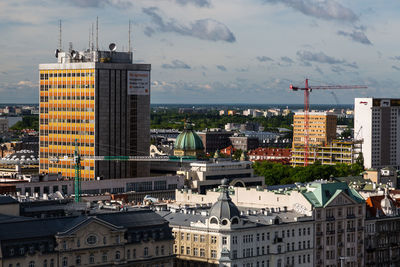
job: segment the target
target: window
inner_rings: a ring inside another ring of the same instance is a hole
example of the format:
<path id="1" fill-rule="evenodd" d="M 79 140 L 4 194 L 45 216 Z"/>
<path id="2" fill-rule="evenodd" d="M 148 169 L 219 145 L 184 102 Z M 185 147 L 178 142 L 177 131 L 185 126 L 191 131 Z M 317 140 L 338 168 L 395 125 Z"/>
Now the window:
<path id="1" fill-rule="evenodd" d="M 130 259 L 130 255 L 131 257 L 130 253 L 130 249 L 128 249 L 127 252 L 127 259 Z"/>
<path id="2" fill-rule="evenodd" d="M 76 256 L 76 265 L 80 265 L 81 263 L 81 257 L 80 256 Z"/>
<path id="3" fill-rule="evenodd" d="M 96 244 L 97 240 L 97 237 L 95 235 L 92 235 L 88 236 L 86 242 L 88 243 L 86 244 L 92 245 Z"/>
<path id="4" fill-rule="evenodd" d="M 161 248 L 161 255 L 164 255 L 164 245 L 162 245 Z"/>
<path id="5" fill-rule="evenodd" d="M 115 260 L 120 260 L 120 253 L 121 252 L 117 251 L 115 253 Z"/>
<path id="6" fill-rule="evenodd" d="M 67 248 L 67 244 L 66 241 L 63 241 L 62 244 L 64 250 L 68 249 Z"/>
<path id="7" fill-rule="evenodd" d="M 103 244 L 106 244 L 107 243 L 107 239 L 104 235 L 103 240 Z"/>
<path id="8" fill-rule="evenodd" d="M 80 247 L 80 239 L 77 239 L 77 247 Z"/>
<path id="9" fill-rule="evenodd" d="M 200 257 L 205 257 L 205 249 L 201 248 L 200 251 Z"/>
<path id="10" fill-rule="evenodd" d="M 211 258 L 216 258 L 217 256 L 216 250 L 211 250 Z"/>
<path id="11" fill-rule="evenodd" d="M 198 248 L 193 248 L 193 254 L 194 256 L 198 256 Z"/>
<path id="12" fill-rule="evenodd" d="M 186 254 L 189 255 L 190 255 L 190 247 L 186 247 Z"/>
<path id="13" fill-rule="evenodd" d="M 200 242 L 205 242 L 205 237 L 206 236 L 202 235 L 200 237 Z"/>
<path id="14" fill-rule="evenodd" d="M 43 267 L 47 267 L 47 264 L 48 262 L 46 258 L 43 262 Z"/>
<path id="15" fill-rule="evenodd" d="M 222 244 L 225 245 L 227 244 L 227 237 L 223 236 L 225 237 L 222 237 Z"/>
<path id="16" fill-rule="evenodd" d="M 196 234 L 193 235 L 193 240 L 194 242 L 198 242 L 198 235 Z"/>
<path id="17" fill-rule="evenodd" d="M 145 247 L 144 249 L 144 253 L 143 254 L 145 257 L 149 255 L 149 251 L 148 247 Z"/>
<path id="18" fill-rule="evenodd" d="M 63 267 L 67 267 L 68 265 L 68 258 L 67 257 L 63 257 L 62 264 Z"/>
<path id="19" fill-rule="evenodd" d="M 35 262 L 34 261 L 30 261 L 29 263 L 29 267 L 34 267 L 35 266 Z"/>
<path id="20" fill-rule="evenodd" d="M 107 252 L 103 252 L 102 256 L 102 260 L 103 262 L 107 262 Z"/>
<path id="21" fill-rule="evenodd" d="M 133 258 L 136 258 L 136 249 L 133 249 L 133 253 L 131 254 L 133 254 Z"/>
<path id="22" fill-rule="evenodd" d="M 50 262 L 50 267 L 54 267 L 54 259 L 51 259 Z"/>
<path id="23" fill-rule="evenodd" d="M 94 264 L 95 261 L 94 254 L 90 254 L 89 258 L 89 262 L 90 264 Z"/>

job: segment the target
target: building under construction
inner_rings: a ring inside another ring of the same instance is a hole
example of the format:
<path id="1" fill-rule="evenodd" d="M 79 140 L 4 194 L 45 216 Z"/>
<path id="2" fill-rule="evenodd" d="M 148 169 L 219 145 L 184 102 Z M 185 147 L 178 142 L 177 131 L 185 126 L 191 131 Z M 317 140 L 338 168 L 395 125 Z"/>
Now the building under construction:
<path id="1" fill-rule="evenodd" d="M 326 112 L 309 112 L 308 138 L 308 163 L 312 164 L 317 161 L 321 162 L 321 164 L 332 165 L 339 163 L 351 164 L 355 162 L 361 150 L 361 142 L 336 140 L 336 133 L 337 119 L 336 115 Z M 292 166 L 305 166 L 305 134 L 306 136 L 304 113 L 295 113 L 294 119 L 293 136 L 293 141 L 291 161 Z"/>
<path id="2" fill-rule="evenodd" d="M 149 163 L 132 161 L 95 161 L 93 157 L 98 156 L 148 156 L 149 152 L 150 132 L 150 64 L 132 64 L 132 52 L 117 52 L 115 44 L 110 44 L 110 51 L 100 51 L 92 49 L 84 51 L 75 51 L 71 49 L 67 52 L 56 49 L 57 63 L 39 64 L 40 83 L 40 172 L 47 173 L 61 173 L 64 178 L 75 178 L 74 161 L 65 160 L 53 161 L 53 159 L 73 158 L 76 139 L 79 153 L 82 158 L 81 166 L 81 177 L 85 180 L 100 177 L 107 179 L 143 176 L 149 175 Z"/>

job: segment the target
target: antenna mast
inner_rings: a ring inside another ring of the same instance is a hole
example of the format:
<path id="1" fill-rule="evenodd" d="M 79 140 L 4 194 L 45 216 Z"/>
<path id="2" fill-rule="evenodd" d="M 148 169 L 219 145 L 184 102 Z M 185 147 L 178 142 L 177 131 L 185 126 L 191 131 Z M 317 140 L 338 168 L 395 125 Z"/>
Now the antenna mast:
<path id="1" fill-rule="evenodd" d="M 92 36 L 91 47 L 91 51 L 95 50 L 94 49 L 94 23 L 92 23 L 92 31 L 91 32 Z"/>
<path id="2" fill-rule="evenodd" d="M 128 47 L 128 52 L 131 52 L 131 20 L 129 20 L 129 25 L 128 38 L 129 42 Z"/>
<path id="3" fill-rule="evenodd" d="M 60 18 L 59 23 L 59 32 L 58 45 L 60 52 L 62 49 L 62 22 Z"/>
<path id="4" fill-rule="evenodd" d="M 98 51 L 99 50 L 98 45 L 98 15 L 96 18 L 96 51 Z"/>

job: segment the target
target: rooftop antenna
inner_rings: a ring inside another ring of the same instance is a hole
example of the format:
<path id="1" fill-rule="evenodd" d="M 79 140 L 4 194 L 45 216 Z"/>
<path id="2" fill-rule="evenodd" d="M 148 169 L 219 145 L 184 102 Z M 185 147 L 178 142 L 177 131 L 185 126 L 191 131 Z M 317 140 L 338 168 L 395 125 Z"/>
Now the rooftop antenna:
<path id="1" fill-rule="evenodd" d="M 62 22 L 60 18 L 59 23 L 59 33 L 58 44 L 58 48 L 60 52 L 62 49 Z"/>
<path id="2" fill-rule="evenodd" d="M 98 51 L 99 50 L 98 45 L 98 15 L 96 18 L 96 51 Z"/>
<path id="3" fill-rule="evenodd" d="M 91 47 L 91 51 L 95 50 L 94 49 L 94 23 L 92 23 L 92 28 L 91 32 L 92 36 Z"/>
<path id="4" fill-rule="evenodd" d="M 128 52 L 131 52 L 131 20 L 129 20 L 129 25 L 128 38 L 129 42 L 128 47 Z"/>
<path id="5" fill-rule="evenodd" d="M 91 44 L 91 27 L 89 27 L 89 32 L 88 45 L 88 49 L 90 52 Z"/>

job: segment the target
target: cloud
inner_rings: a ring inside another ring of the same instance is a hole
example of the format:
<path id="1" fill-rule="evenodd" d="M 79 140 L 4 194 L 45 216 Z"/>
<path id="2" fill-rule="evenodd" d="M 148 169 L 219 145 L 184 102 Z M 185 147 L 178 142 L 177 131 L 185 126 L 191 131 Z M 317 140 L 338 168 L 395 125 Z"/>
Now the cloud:
<path id="1" fill-rule="evenodd" d="M 395 57 L 392 57 L 389 59 L 396 60 L 400 61 L 400 56 L 393 56 Z"/>
<path id="2" fill-rule="evenodd" d="M 372 45 L 371 41 L 368 38 L 365 34 L 364 32 L 360 31 L 356 31 L 350 32 L 352 33 L 342 31 L 338 31 L 337 34 L 343 36 L 348 37 L 355 42 L 356 42 L 367 45 Z"/>
<path id="3" fill-rule="evenodd" d="M 215 41 L 221 41 L 228 42 L 232 43 L 236 41 L 236 38 L 226 25 L 213 19 L 203 19 L 192 22 L 188 25 L 182 25 L 174 19 L 165 19 L 159 15 L 159 9 L 156 7 L 150 7 L 148 8 L 143 8 L 142 11 L 146 14 L 151 17 L 153 23 L 155 24 L 156 28 L 146 27 L 145 34 L 150 37 L 156 32 L 173 32 L 185 36 L 189 36 L 204 40 Z"/>
<path id="4" fill-rule="evenodd" d="M 320 69 L 317 65 L 315 68 L 315 72 L 316 71 L 322 75 L 324 74 L 324 73 L 321 68 Z"/>
<path id="5" fill-rule="evenodd" d="M 108 5 L 119 8 L 126 8 L 131 6 L 133 2 L 126 0 L 68 0 L 70 3 L 76 6 L 84 8 L 96 8 L 103 7 L 107 5 Z"/>
<path id="6" fill-rule="evenodd" d="M 38 87 L 38 83 L 35 83 L 31 81 L 20 81 L 16 84 L 17 86 L 17 88 L 22 88 L 27 87 L 36 88 Z"/>
<path id="7" fill-rule="evenodd" d="M 336 73 L 339 74 L 340 74 L 346 70 L 339 66 L 332 66 L 331 69 L 331 71 Z"/>
<path id="8" fill-rule="evenodd" d="M 358 16 L 350 9 L 333 0 L 263 0 L 265 3 L 278 4 L 280 3 L 285 5 L 308 16 L 326 20 L 333 20 L 350 22 L 352 23 L 358 21 Z"/>
<path id="9" fill-rule="evenodd" d="M 210 7 L 211 5 L 211 1 L 209 0 L 176 0 L 177 3 L 183 6 L 184 6 L 188 4 L 192 4 L 199 7 Z"/>
<path id="10" fill-rule="evenodd" d="M 191 69 L 191 67 L 187 64 L 180 60 L 173 60 L 171 64 L 162 64 L 162 66 L 161 67 L 165 69 Z"/>
<path id="11" fill-rule="evenodd" d="M 333 64 L 342 64 L 346 62 L 343 60 L 336 59 L 323 53 L 324 52 L 315 53 L 308 51 L 297 51 L 297 55 L 301 61 L 312 61 L 320 63 Z"/>
<path id="12" fill-rule="evenodd" d="M 398 71 L 400 71 L 400 67 L 398 67 L 393 65 L 392 68 Z"/>
<path id="13" fill-rule="evenodd" d="M 286 56 L 283 57 L 281 57 L 281 59 L 283 62 L 291 64 L 295 62 L 290 58 Z"/>
<path id="14" fill-rule="evenodd" d="M 226 67 L 222 65 L 218 65 L 216 66 L 219 70 L 223 71 L 227 71 Z"/>
<path id="15" fill-rule="evenodd" d="M 269 57 L 265 56 L 257 56 L 256 59 L 260 62 L 274 61 L 273 60 L 273 59 Z"/>

